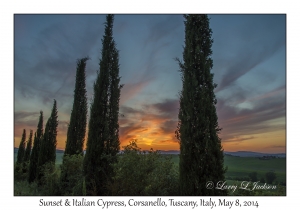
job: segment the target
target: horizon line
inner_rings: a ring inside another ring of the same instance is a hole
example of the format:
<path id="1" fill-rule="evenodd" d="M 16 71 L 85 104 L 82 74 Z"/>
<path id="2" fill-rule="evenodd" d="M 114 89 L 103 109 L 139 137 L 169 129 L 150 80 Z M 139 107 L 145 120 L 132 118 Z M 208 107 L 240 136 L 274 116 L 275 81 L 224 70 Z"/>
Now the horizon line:
<path id="1" fill-rule="evenodd" d="M 245 152 L 259 153 L 264 154 L 286 154 L 286 152 L 272 152 L 274 153 L 266 152 L 250 151 L 238 150 L 240 151 L 225 151 L 223 152 L 230 153 Z M 180 150 L 153 150 L 156 151 L 170 152 L 174 151 L 172 152 L 179 152 L 180 154 Z M 65 149 L 55 149 L 61 151 L 65 151 Z M 19 149 L 18 147 L 14 147 L 14 149 Z M 149 150 L 140 150 L 143 151 L 151 151 Z M 83 151 L 87 151 L 85 150 L 87 149 L 83 150 Z M 119 151 L 123 151 L 125 150 L 121 150 Z"/>

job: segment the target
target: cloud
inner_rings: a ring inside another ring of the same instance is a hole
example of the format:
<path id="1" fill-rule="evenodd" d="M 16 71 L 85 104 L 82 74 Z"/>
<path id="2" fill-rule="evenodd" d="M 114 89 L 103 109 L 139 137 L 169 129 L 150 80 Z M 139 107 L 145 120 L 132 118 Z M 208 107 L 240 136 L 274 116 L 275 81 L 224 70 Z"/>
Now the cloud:
<path id="1" fill-rule="evenodd" d="M 277 148 L 282 149 L 280 148 L 284 149 L 287 147 L 284 145 L 271 145 L 267 147 L 264 148 L 267 149 L 273 148 Z"/>
<path id="2" fill-rule="evenodd" d="M 38 117 L 40 113 L 38 112 L 31 112 L 21 111 L 17 111 L 14 113 L 14 117 L 15 121 L 25 120 L 23 119 L 27 118 L 31 118 L 35 117 L 34 118 Z"/>
<path id="3" fill-rule="evenodd" d="M 283 86 L 276 89 L 263 94 L 254 98 L 250 98 L 249 101 L 251 102 L 252 108 L 239 108 L 238 106 L 229 104 L 223 99 L 219 99 L 217 105 L 217 110 L 219 121 L 219 126 L 223 128 L 221 134 L 223 141 L 229 141 L 235 139 L 239 140 L 239 136 L 250 135 L 261 133 L 265 133 L 277 130 L 285 130 L 285 123 L 281 118 L 285 118 L 286 112 L 286 107 L 284 90 Z M 277 120 L 278 122 L 274 124 L 274 120 Z"/>
<path id="4" fill-rule="evenodd" d="M 124 126 L 120 125 L 119 131 L 120 141 L 122 146 L 126 145 L 131 141 L 134 139 L 139 139 L 139 135 L 140 135 L 143 133 L 147 132 L 148 128 L 145 127 L 139 123 L 132 122 Z"/>
<path id="5" fill-rule="evenodd" d="M 240 104 L 245 103 L 250 103 L 254 104 L 255 103 L 259 103 L 263 101 L 265 101 L 269 98 L 275 97 L 276 98 L 280 97 L 280 99 L 283 103 L 285 100 L 286 85 L 285 84 L 283 85 L 266 92 L 264 92 L 260 94 L 251 94 L 253 93 L 249 90 L 242 88 L 238 86 L 231 88 L 230 92 L 231 94 L 227 99 L 227 103 L 231 103 L 232 105 L 237 106 Z"/>
<path id="6" fill-rule="evenodd" d="M 28 127 L 32 129 L 32 128 L 37 126 L 39 118 L 39 112 L 31 112 L 21 111 L 17 111 L 14 113 L 14 117 L 15 131 L 19 132 L 21 130 L 28 128 Z"/>
<path id="7" fill-rule="evenodd" d="M 147 128 L 143 126 L 138 123 L 131 123 L 128 125 L 124 126 L 120 126 L 120 136 L 126 136 L 132 133 L 139 133 L 147 131 Z"/>
<path id="8" fill-rule="evenodd" d="M 179 100 L 177 99 L 167 99 L 160 103 L 151 104 L 151 107 L 159 111 L 159 113 L 164 114 L 172 118 L 175 116 L 177 117 L 179 110 L 180 106 L 179 104 Z"/>
<path id="9" fill-rule="evenodd" d="M 247 96 L 243 97 L 243 89 L 238 89 L 237 94 L 233 94 L 230 98 L 224 99 L 218 99 L 217 110 L 219 125 L 222 129 L 220 133 L 223 142 L 237 142 L 250 141 L 256 138 L 254 135 L 260 133 L 265 133 L 285 129 L 285 124 L 281 119 L 285 117 L 285 86 L 281 86 L 279 87 L 257 96 L 247 99 Z M 149 130 L 148 136 L 159 141 L 166 137 L 173 141 L 177 141 L 174 134 L 177 127 L 178 119 L 179 103 L 179 99 L 166 99 L 161 102 L 150 104 L 143 104 L 140 109 L 138 109 L 131 107 L 122 106 L 121 111 L 127 119 L 122 121 L 129 127 L 126 127 L 127 134 L 138 134 L 146 128 Z M 251 103 L 252 108 L 242 108 L 236 105 L 238 105 L 245 102 Z M 236 101 L 236 104 L 232 105 L 232 101 Z M 273 123 L 274 120 L 278 120 L 278 123 Z M 134 122 L 137 124 L 130 124 L 130 122 Z M 123 131 L 120 135 L 124 135 Z M 129 129 L 133 126 L 132 130 Z"/>
<path id="10" fill-rule="evenodd" d="M 167 37 L 172 37 L 172 34 L 176 33 L 176 30 L 181 27 L 181 24 L 183 24 L 183 17 L 180 15 L 169 15 L 162 19 L 160 17 L 159 21 L 153 21 L 149 22 L 149 33 L 147 38 L 145 42 L 145 44 L 158 42 Z"/>
<path id="11" fill-rule="evenodd" d="M 32 44 L 28 48 L 15 46 L 15 89 L 21 92 L 21 95 L 27 99 L 30 97 L 38 96 L 44 104 L 50 103 L 55 98 L 58 100 L 63 101 L 67 98 L 71 98 L 73 94 L 73 90 L 75 82 L 76 66 L 76 59 L 93 54 L 94 56 L 95 46 L 100 46 L 101 35 L 103 30 L 103 26 L 92 21 L 87 18 L 80 22 L 80 27 L 78 26 L 70 27 L 70 23 L 77 20 L 72 18 L 60 22 L 54 23 L 46 27 L 39 32 L 36 37 L 32 37 Z M 90 71 L 89 63 L 87 66 L 87 79 L 92 72 L 93 76 L 96 72 Z M 96 59 L 92 56 L 92 59 Z M 97 58 L 99 54 L 97 53 Z"/>
<path id="12" fill-rule="evenodd" d="M 286 45 L 285 22 L 284 16 L 277 15 L 279 16 L 257 16 L 250 19 L 245 16 L 240 18 L 246 23 L 230 28 L 233 30 L 234 36 L 230 37 L 226 44 L 224 42 L 222 48 L 219 47 L 215 62 L 219 61 L 226 65 L 222 66 L 218 65 L 216 71 L 219 72 L 225 72 L 216 90 L 216 92 L 220 91 L 234 84 L 241 77 L 254 69 L 259 65 L 263 63 L 280 51 L 283 50 Z M 225 40 L 217 36 L 215 39 Z M 234 42 L 234 46 L 230 44 Z"/>
<path id="13" fill-rule="evenodd" d="M 27 131 L 27 135 L 29 135 L 29 130 L 33 130 L 34 133 L 36 129 L 38 124 L 39 116 L 40 113 L 38 112 L 32 112 L 20 111 L 16 111 L 14 114 L 14 135 L 17 142 L 15 142 L 16 145 L 19 144 L 19 141 L 23 132 L 23 128 L 24 129 Z"/>
<path id="14" fill-rule="evenodd" d="M 178 143 L 178 140 L 175 135 L 175 132 L 177 128 L 178 122 L 178 120 L 166 120 L 165 122 L 161 123 L 160 130 L 161 128 L 160 132 L 161 130 L 161 135 L 164 135 L 168 137 L 168 140 L 163 140 L 166 142 L 171 142 L 175 143 L 174 142 Z"/>
<path id="15" fill-rule="evenodd" d="M 149 84 L 150 80 L 144 80 L 146 81 L 142 81 L 135 83 L 129 83 L 125 84 L 121 90 L 120 106 L 121 106 L 125 103 L 131 99 L 139 93 Z"/>
<path id="16" fill-rule="evenodd" d="M 226 73 L 221 81 L 219 85 L 216 89 L 216 92 L 220 91 L 227 87 L 228 86 L 232 85 L 235 81 L 248 72 L 254 69 L 254 68 L 268 59 L 278 51 L 283 45 L 284 44 L 279 42 L 275 45 L 273 45 L 269 47 L 263 47 L 261 51 L 253 50 L 256 48 L 251 48 L 251 50 L 245 52 L 245 51 L 240 52 L 236 60 L 226 71 Z"/>
<path id="17" fill-rule="evenodd" d="M 225 141 L 227 142 L 225 143 L 229 142 L 234 142 L 239 143 L 245 141 L 251 140 L 255 138 L 255 137 L 252 136 L 248 137 L 236 137 L 234 136 L 229 139 Z"/>
<path id="18" fill-rule="evenodd" d="M 126 88 L 127 83 L 132 84 L 137 84 L 151 81 L 152 84 L 156 82 L 156 81 L 160 81 L 163 76 L 162 73 L 167 73 L 168 69 L 168 63 L 173 62 L 175 63 L 173 59 L 174 57 L 174 45 L 177 46 L 177 42 L 173 42 L 173 38 L 175 38 L 178 34 L 178 29 L 181 29 L 183 24 L 182 20 L 182 16 L 175 15 L 171 15 L 165 16 L 161 15 L 157 20 L 157 16 L 144 16 L 145 20 L 145 23 L 137 22 L 142 26 L 146 25 L 145 30 L 141 31 L 136 31 L 139 35 L 137 41 L 133 42 L 132 50 L 131 51 L 133 58 L 130 58 L 132 65 L 126 69 L 126 73 L 122 73 L 129 82 L 125 82 L 124 88 Z M 128 73 L 131 73 L 131 77 L 128 79 Z"/>
<path id="19" fill-rule="evenodd" d="M 136 108 L 124 106 L 121 106 L 120 111 L 125 116 L 120 121 L 120 138 L 123 144 L 133 139 L 138 139 L 141 145 L 147 146 L 157 147 L 161 143 L 167 143 L 169 142 L 173 149 L 178 149 L 178 142 L 176 138 L 174 133 L 176 129 L 177 123 L 177 114 L 173 114 L 177 111 L 178 100 L 166 99 L 159 103 L 149 104 L 142 104 L 140 108 Z"/>
<path id="20" fill-rule="evenodd" d="M 69 122 L 67 121 L 59 121 L 58 124 L 58 132 L 61 134 L 65 134 L 66 135 L 68 130 L 69 124 Z"/>

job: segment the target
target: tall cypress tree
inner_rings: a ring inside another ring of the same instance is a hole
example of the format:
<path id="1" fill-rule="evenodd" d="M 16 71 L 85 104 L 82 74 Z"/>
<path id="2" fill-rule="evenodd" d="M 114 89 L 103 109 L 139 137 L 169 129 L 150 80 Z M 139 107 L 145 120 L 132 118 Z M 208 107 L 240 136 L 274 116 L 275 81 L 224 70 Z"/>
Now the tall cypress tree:
<path id="1" fill-rule="evenodd" d="M 27 142 L 25 153 L 24 158 L 24 162 L 25 162 L 29 161 L 31 150 L 32 144 L 32 140 L 33 132 L 31 129 L 30 132 L 29 138 Z"/>
<path id="2" fill-rule="evenodd" d="M 118 121 L 119 113 L 119 106 L 121 87 L 122 89 L 123 85 L 120 85 L 119 66 L 119 51 L 116 49 L 114 41 L 112 40 L 112 46 L 110 51 L 111 53 L 110 65 L 111 67 L 109 73 L 109 81 L 110 81 L 108 93 L 109 102 L 108 111 L 108 129 L 109 133 L 108 142 L 105 147 L 106 151 L 106 155 L 109 155 L 111 162 L 116 162 L 117 160 L 117 153 L 118 153 L 120 149 L 119 132 L 119 125 Z M 113 16 L 111 16 L 112 20 L 113 22 Z M 110 174 L 112 174 L 112 171 L 110 171 Z M 100 65 L 100 70 L 101 68 L 101 63 Z"/>
<path id="3" fill-rule="evenodd" d="M 56 155 L 56 151 L 57 139 L 56 141 L 57 133 L 58 121 L 56 100 L 54 100 L 54 102 L 52 110 L 51 115 L 48 120 L 45 127 L 45 132 L 43 138 L 41 142 L 39 154 L 38 159 L 38 179 L 40 179 L 43 175 L 41 170 L 42 170 L 43 165 L 50 162 L 50 163 L 55 164 Z"/>
<path id="4" fill-rule="evenodd" d="M 40 115 L 36 133 L 35 133 L 33 146 L 32 151 L 30 157 L 29 171 L 29 175 L 28 179 L 29 183 L 33 182 L 37 177 L 38 168 L 37 170 L 38 164 L 38 160 L 40 148 L 40 144 L 43 137 L 43 113 L 44 112 L 40 111 Z"/>
<path id="5" fill-rule="evenodd" d="M 20 164 L 24 161 L 25 149 L 26 141 L 25 143 L 26 139 L 26 131 L 24 128 L 23 132 L 22 137 L 20 142 L 18 151 L 17 156 L 17 163 Z"/>
<path id="6" fill-rule="evenodd" d="M 106 187 L 108 183 L 113 175 L 113 170 L 112 165 L 116 160 L 116 156 L 119 150 L 119 141 L 118 132 L 119 128 L 118 121 L 119 105 L 120 91 L 121 87 L 119 84 L 120 79 L 119 74 L 118 54 L 113 37 L 113 31 L 112 33 L 114 16 L 112 15 L 106 15 L 105 32 L 102 42 L 102 57 L 100 60 L 100 70 L 96 81 L 94 84 L 94 97 L 91 105 L 88 137 L 86 153 L 84 161 L 84 171 L 86 183 L 86 191 L 88 195 L 107 195 Z"/>
<path id="7" fill-rule="evenodd" d="M 74 155 L 83 155 L 83 146 L 86 132 L 87 112 L 87 102 L 85 81 L 86 79 L 85 74 L 86 62 L 88 58 L 77 59 L 76 85 L 75 83 L 74 97 L 73 108 L 71 114 L 69 127 L 68 128 L 66 145 L 64 154 L 63 163 L 61 169 L 61 186 L 63 190 L 66 194 L 70 193 L 73 189 L 79 183 L 74 183 L 74 176 L 78 176 L 78 174 L 74 174 L 74 167 L 70 168 L 68 164 L 69 157 L 65 156 Z M 79 171 L 81 167 L 82 169 L 82 165 L 77 165 Z"/>
<path id="8" fill-rule="evenodd" d="M 68 128 L 66 146 L 64 155 L 82 154 L 85 135 L 86 133 L 87 111 L 87 106 L 86 87 L 85 82 L 86 78 L 85 74 L 86 62 L 89 58 L 81 58 L 83 59 L 78 59 L 77 64 L 76 81 L 74 93 L 74 98 L 73 107 L 70 119 L 70 123 Z"/>
<path id="9" fill-rule="evenodd" d="M 226 191 L 219 190 L 214 188 L 208 190 L 206 187 L 207 182 L 212 181 L 216 186 L 219 181 L 225 181 L 224 172 L 225 174 L 223 151 L 221 144 L 221 140 L 218 135 L 220 130 L 215 106 L 217 102 L 214 92 L 216 86 L 213 82 L 213 75 L 211 71 L 213 64 L 211 57 L 212 52 L 211 48 L 213 41 L 211 37 L 212 31 L 209 26 L 209 20 L 207 15 L 185 15 L 185 45 L 183 55 L 183 64 L 177 59 L 179 63 L 183 85 L 180 95 L 180 100 L 179 121 L 176 133 L 177 137 L 180 142 L 180 161 L 179 165 L 180 171 L 180 191 L 182 195 L 191 195 L 195 196 L 202 195 L 225 195 Z"/>

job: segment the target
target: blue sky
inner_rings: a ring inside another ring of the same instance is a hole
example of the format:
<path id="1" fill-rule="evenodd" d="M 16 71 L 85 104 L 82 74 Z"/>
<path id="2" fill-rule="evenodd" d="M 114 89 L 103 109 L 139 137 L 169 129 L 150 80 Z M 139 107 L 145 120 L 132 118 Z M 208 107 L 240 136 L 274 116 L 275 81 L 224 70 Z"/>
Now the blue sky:
<path id="1" fill-rule="evenodd" d="M 219 124 L 223 129 L 220 135 L 224 149 L 228 151 L 248 150 L 266 152 L 285 152 L 286 142 L 286 15 L 209 15 L 213 41 L 212 51 L 214 81 L 218 86 L 215 91 L 218 100 L 217 109 Z M 87 62 L 87 88 L 88 98 L 92 99 L 93 91 L 92 87 L 99 69 L 99 60 L 102 46 L 101 41 L 104 31 L 105 15 L 14 15 L 14 124 L 15 146 L 18 146 L 23 129 L 35 131 L 40 110 L 44 110 L 44 125 L 50 114 L 54 98 L 57 100 L 59 121 L 58 136 L 58 148 L 64 148 L 73 99 L 73 94 L 75 83 L 76 59 L 88 56 L 92 59 Z M 125 84 L 121 92 L 120 111 L 125 116 L 119 119 L 121 144 L 125 145 L 132 139 L 138 139 L 138 145 L 145 149 L 179 149 L 174 133 L 176 128 L 179 103 L 178 93 L 182 87 L 178 66 L 174 58 L 182 59 L 182 54 L 184 43 L 184 19 L 182 15 L 115 15 L 113 35 L 119 51 L 121 84 Z"/>

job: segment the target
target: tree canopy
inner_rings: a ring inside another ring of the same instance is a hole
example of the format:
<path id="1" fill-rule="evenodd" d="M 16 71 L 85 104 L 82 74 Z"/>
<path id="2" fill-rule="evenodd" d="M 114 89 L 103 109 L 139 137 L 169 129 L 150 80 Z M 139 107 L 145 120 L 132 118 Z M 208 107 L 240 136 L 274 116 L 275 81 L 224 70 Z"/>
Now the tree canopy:
<path id="1" fill-rule="evenodd" d="M 207 189 L 205 184 L 209 181 L 216 183 L 223 180 L 225 171 L 223 164 L 224 160 L 223 155 L 223 150 L 221 144 L 221 140 L 218 135 L 220 129 L 218 125 L 218 119 L 215 106 L 217 102 L 214 92 L 216 86 L 213 82 L 213 75 L 211 71 L 213 64 L 211 57 L 212 51 L 211 49 L 213 41 L 211 37 L 212 31 L 209 26 L 209 20 L 207 15 L 185 15 L 185 45 L 183 55 L 183 64 L 178 58 L 183 85 L 180 94 L 180 108 L 178 117 L 179 119 L 176 135 L 180 143 L 180 192 L 184 195 L 222 195 L 227 192 L 214 189 Z"/>
<path id="2" fill-rule="evenodd" d="M 119 85 L 120 80 L 119 73 L 119 57 L 115 42 L 113 38 L 113 25 L 114 15 L 107 15 L 106 18 L 105 29 L 105 33 L 102 40 L 102 56 L 99 63 L 100 67 L 96 81 L 94 84 L 94 97 L 91 104 L 89 126 L 89 130 L 87 143 L 86 154 L 84 160 L 84 171 L 86 183 L 87 195 L 105 195 L 107 192 L 106 187 L 108 182 L 112 179 L 113 173 L 112 164 L 117 161 L 117 155 L 120 145 L 118 133 L 119 129 L 118 119 L 120 94 L 121 85 Z"/>

